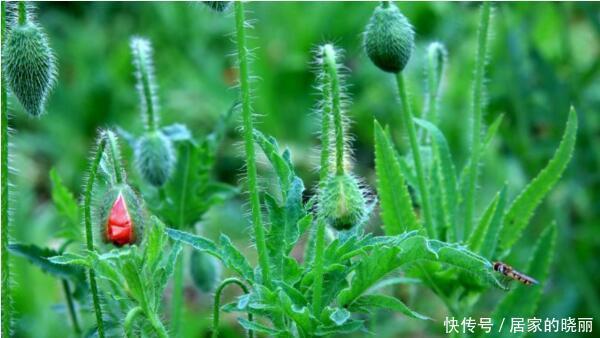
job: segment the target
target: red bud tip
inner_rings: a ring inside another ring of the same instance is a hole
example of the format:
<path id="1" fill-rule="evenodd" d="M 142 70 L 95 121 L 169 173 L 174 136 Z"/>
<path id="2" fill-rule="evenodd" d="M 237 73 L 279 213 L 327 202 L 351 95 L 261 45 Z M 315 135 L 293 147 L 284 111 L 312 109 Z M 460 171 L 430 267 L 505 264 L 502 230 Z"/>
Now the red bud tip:
<path id="1" fill-rule="evenodd" d="M 106 235 L 108 240 L 117 246 L 121 246 L 127 244 L 132 244 L 135 240 L 133 232 L 133 223 L 129 213 L 123 196 L 120 192 L 113 205 L 109 215 L 106 227 Z"/>

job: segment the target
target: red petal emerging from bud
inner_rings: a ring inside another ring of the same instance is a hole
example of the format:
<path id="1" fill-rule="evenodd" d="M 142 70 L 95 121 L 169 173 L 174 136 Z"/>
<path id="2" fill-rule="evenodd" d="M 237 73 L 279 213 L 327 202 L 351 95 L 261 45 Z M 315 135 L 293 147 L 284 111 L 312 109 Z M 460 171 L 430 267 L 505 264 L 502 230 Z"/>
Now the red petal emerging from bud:
<path id="1" fill-rule="evenodd" d="M 121 246 L 127 244 L 132 244 L 135 240 L 133 230 L 133 223 L 127 208 L 126 202 L 121 193 L 120 192 L 113 205 L 109 215 L 106 227 L 106 235 L 108 240 L 117 246 Z"/>

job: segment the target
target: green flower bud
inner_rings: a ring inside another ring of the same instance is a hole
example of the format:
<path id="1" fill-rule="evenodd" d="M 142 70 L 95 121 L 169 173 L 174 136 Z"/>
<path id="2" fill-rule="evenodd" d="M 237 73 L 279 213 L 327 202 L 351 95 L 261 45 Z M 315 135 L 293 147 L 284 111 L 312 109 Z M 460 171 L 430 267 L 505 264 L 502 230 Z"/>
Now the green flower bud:
<path id="1" fill-rule="evenodd" d="M 327 180 L 324 186 L 321 196 L 321 212 L 331 226 L 338 231 L 349 230 L 362 221 L 365 215 L 366 209 L 366 201 L 358 181 L 353 175 L 346 174 L 340 175 L 331 175 Z"/>
<path id="2" fill-rule="evenodd" d="M 30 116 L 38 116 L 43 113 L 46 100 L 55 82 L 57 72 L 55 58 L 49 44 L 46 36 L 41 27 L 31 21 L 27 21 L 21 24 L 16 22 L 7 35 L 2 51 L 2 63 L 7 85 Z"/>
<path id="3" fill-rule="evenodd" d="M 388 2 L 384 2 L 376 8 L 366 28 L 364 35 L 364 47 L 368 56 L 375 65 L 386 72 L 399 73 L 404 69 L 410 58 L 414 44 L 414 34 L 413 29 L 407 19 L 394 4 Z"/>
<path id="4" fill-rule="evenodd" d="M 204 1 L 202 2 L 213 10 L 217 12 L 223 12 L 228 8 L 231 3 L 231 1 Z"/>
<path id="5" fill-rule="evenodd" d="M 125 184 L 119 184 L 110 188 L 105 194 L 98 209 L 99 227 L 101 233 L 101 237 L 105 243 L 111 243 L 117 246 L 139 243 L 141 241 L 144 224 L 144 210 L 142 206 L 141 201 L 129 185 Z"/>
<path id="6" fill-rule="evenodd" d="M 194 284 L 204 293 L 213 292 L 221 278 L 221 266 L 216 258 L 204 252 L 200 251 L 194 250 L 191 257 L 190 264 L 190 271 Z"/>
<path id="7" fill-rule="evenodd" d="M 150 132 L 143 135 L 138 141 L 135 148 L 135 162 L 138 170 L 142 177 L 149 183 L 157 187 L 164 185 L 171 175 L 173 171 L 175 163 L 175 156 L 172 141 L 160 131 Z"/>

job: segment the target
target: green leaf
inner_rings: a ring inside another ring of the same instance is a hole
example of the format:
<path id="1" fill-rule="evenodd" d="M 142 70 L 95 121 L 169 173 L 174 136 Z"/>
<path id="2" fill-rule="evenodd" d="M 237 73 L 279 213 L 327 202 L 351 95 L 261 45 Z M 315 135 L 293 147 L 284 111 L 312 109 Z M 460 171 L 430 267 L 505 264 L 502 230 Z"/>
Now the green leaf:
<path id="1" fill-rule="evenodd" d="M 77 201 L 72 193 L 63 183 L 55 168 L 50 169 L 50 178 L 52 185 L 51 195 L 54 205 L 61 216 L 65 218 L 62 231 L 65 238 L 77 241 L 81 240 L 82 236 L 81 227 L 79 221 L 79 206 Z"/>
<path id="2" fill-rule="evenodd" d="M 325 326 L 326 325 L 321 325 L 317 327 L 315 334 L 317 336 L 328 336 L 336 334 L 349 334 L 357 331 L 364 328 L 364 322 L 360 320 L 350 320 L 341 325 L 334 324 Z"/>
<path id="3" fill-rule="evenodd" d="M 133 257 L 130 257 L 121 262 L 121 271 L 127 282 L 128 289 L 133 297 L 140 303 L 145 302 L 145 286 L 142 281 L 140 277 L 140 272 L 136 263 Z M 144 307 L 144 305 L 141 306 Z"/>
<path id="4" fill-rule="evenodd" d="M 215 159 L 216 146 L 211 139 L 206 138 L 199 146 L 189 140 L 178 142 L 177 147 L 177 164 L 174 174 L 164 187 L 166 198 L 161 201 L 150 204 L 153 210 L 170 225 L 178 229 L 192 226 L 201 219 L 204 214 L 210 207 L 223 201 L 237 194 L 238 190 L 232 186 L 214 181 L 212 177 L 212 170 Z"/>
<path id="5" fill-rule="evenodd" d="M 152 215 L 149 225 L 149 229 L 146 230 L 147 238 L 145 249 L 145 263 L 148 267 L 153 271 L 162 256 L 164 248 L 163 246 L 164 242 L 164 238 L 165 226 L 159 219 Z"/>
<path id="6" fill-rule="evenodd" d="M 425 120 L 415 118 L 414 121 L 419 125 L 427 130 L 432 137 L 434 156 L 438 163 L 436 173 L 442 184 L 438 187 L 441 194 L 441 207 L 442 217 L 445 223 L 445 227 L 451 231 L 453 236 L 452 238 L 456 238 L 457 231 L 456 226 L 456 211 L 458 203 L 458 194 L 456 170 L 450 151 L 449 146 L 442 132 L 433 124 Z"/>
<path id="7" fill-rule="evenodd" d="M 506 187 L 494 197 L 488 206 L 485 210 L 479 221 L 477 226 L 467 241 L 467 245 L 469 249 L 475 252 L 480 252 L 482 248 L 482 245 L 488 233 L 489 228 L 490 224 L 495 215 L 499 214 L 501 216 L 503 212 L 503 207 L 497 208 L 500 201 L 501 195 L 505 195 Z"/>
<path id="8" fill-rule="evenodd" d="M 498 199 L 498 203 L 496 207 L 490 223 L 487 229 L 483 243 L 480 250 L 478 252 L 483 256 L 489 259 L 492 259 L 495 253 L 498 242 L 498 239 L 503 220 L 506 204 L 506 193 L 507 189 L 505 185 L 501 191 L 500 191 Z"/>
<path id="9" fill-rule="evenodd" d="M 530 318 L 534 316 L 543 291 L 553 258 L 555 250 L 556 240 L 556 225 L 554 224 L 546 228 L 539 238 L 531 255 L 526 271 L 527 275 L 537 279 L 541 283 L 538 285 L 526 285 L 520 284 L 513 288 L 501 301 L 492 315 L 493 322 L 498 323 L 504 318 Z M 518 337 L 525 334 L 509 333 L 509 330 L 503 330 L 502 333 L 493 332 L 494 336 Z"/>
<path id="10" fill-rule="evenodd" d="M 162 127 L 161 129 L 162 133 L 176 143 L 176 141 L 193 140 L 192 135 L 186 125 L 178 123 L 175 123 L 170 125 Z"/>
<path id="11" fill-rule="evenodd" d="M 255 129 L 254 132 L 255 141 L 259 145 L 270 162 L 278 178 L 280 186 L 284 196 L 283 197 L 285 200 L 285 194 L 290 188 L 290 186 L 294 177 L 293 169 L 289 164 L 289 163 L 280 153 L 279 147 L 275 139 L 271 137 L 267 137 L 259 131 Z"/>
<path id="12" fill-rule="evenodd" d="M 165 233 L 173 240 L 178 241 L 191 246 L 197 250 L 204 251 L 220 259 L 222 259 L 221 255 L 215 243 L 208 239 L 201 236 L 196 235 L 183 231 L 173 229 L 169 228 L 166 228 Z"/>
<path id="13" fill-rule="evenodd" d="M 384 295 L 376 294 L 371 295 L 365 295 L 360 297 L 353 302 L 350 308 L 352 311 L 363 312 L 367 312 L 373 308 L 380 308 L 387 309 L 402 313 L 409 317 L 426 320 L 430 320 L 431 318 L 418 313 L 412 310 L 406 306 L 403 302 L 396 298 Z"/>
<path id="14" fill-rule="evenodd" d="M 375 162 L 377 178 L 377 187 L 381 208 L 381 215 L 384 225 L 384 229 L 387 235 L 396 235 L 409 230 L 421 229 L 412 207 L 412 201 L 408 192 L 396 153 L 388 137 L 379 123 L 375 119 Z"/>
<path id="15" fill-rule="evenodd" d="M 224 264 L 235 271 L 248 281 L 254 281 L 254 276 L 253 269 L 243 254 L 234 246 L 229 238 L 225 235 L 221 234 L 220 238 L 221 254 Z"/>
<path id="16" fill-rule="evenodd" d="M 92 265 L 90 261 L 87 257 L 77 254 L 71 253 L 64 253 L 61 255 L 53 256 L 48 258 L 49 261 L 56 264 L 65 265 L 76 265 L 88 268 Z"/>
<path id="17" fill-rule="evenodd" d="M 553 157 L 545 168 L 531 182 L 512 203 L 507 212 L 504 221 L 500 234 L 499 249 L 504 256 L 509 252 L 512 246 L 520 237 L 522 232 L 529 222 L 535 210 L 542 200 L 560 178 L 570 160 L 575 147 L 577 127 L 577 114 L 572 107 L 568 119 L 565 132 L 558 148 Z"/>
<path id="18" fill-rule="evenodd" d="M 426 261 L 438 262 L 458 269 L 485 283 L 501 287 L 493 274 L 492 264 L 484 258 L 457 244 L 450 244 L 436 240 L 430 240 L 422 236 L 412 236 L 399 241 L 392 246 L 385 245 L 374 246 L 370 254 L 359 261 L 349 287 L 341 291 L 338 297 L 339 303 L 343 305 L 351 304 L 357 298 L 372 288 L 379 281 L 390 273 L 403 265 Z"/>
<path id="19" fill-rule="evenodd" d="M 329 317 L 329 319 L 339 326 L 345 324 L 351 316 L 351 313 L 345 309 L 341 308 L 338 308 L 333 311 Z"/>
<path id="20" fill-rule="evenodd" d="M 47 248 L 42 248 L 35 245 L 27 245 L 12 243 L 9 247 L 10 252 L 16 256 L 20 256 L 27 259 L 29 262 L 38 267 L 43 271 L 56 277 L 66 279 L 72 279 L 83 280 L 85 279 L 84 270 L 80 266 L 68 264 L 59 263 L 49 260 L 50 257 L 61 257 L 57 251 Z"/>
<path id="21" fill-rule="evenodd" d="M 482 150 L 486 149 L 489 145 L 495 136 L 503 120 L 504 114 L 499 114 L 496 118 L 488 128 L 484 138 Z"/>

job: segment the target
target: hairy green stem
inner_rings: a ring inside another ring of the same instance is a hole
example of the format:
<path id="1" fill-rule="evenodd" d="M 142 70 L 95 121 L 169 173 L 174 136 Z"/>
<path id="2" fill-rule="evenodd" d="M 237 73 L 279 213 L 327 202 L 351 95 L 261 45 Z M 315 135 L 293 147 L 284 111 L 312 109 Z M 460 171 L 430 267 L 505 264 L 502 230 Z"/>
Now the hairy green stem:
<path id="1" fill-rule="evenodd" d="M 116 183 L 119 184 L 123 183 L 123 177 L 120 160 L 120 155 L 118 141 L 115 134 L 110 130 L 106 132 L 106 136 L 109 147 L 111 157 L 113 165 L 114 172 Z"/>
<path id="2" fill-rule="evenodd" d="M 231 284 L 235 284 L 239 286 L 245 294 L 248 294 L 249 292 L 248 288 L 237 278 L 228 278 L 223 280 L 217 289 L 214 297 L 213 312 L 213 329 L 211 337 L 214 338 L 218 338 L 218 332 L 220 317 L 220 300 L 223 289 L 227 286 Z M 248 330 L 248 338 L 253 338 L 254 335 L 252 330 Z M 248 320 L 253 322 L 253 315 L 250 313 L 248 313 Z"/>
<path id="3" fill-rule="evenodd" d="M 430 205 L 429 191 L 426 182 L 426 178 L 423 166 L 417 137 L 414 125 L 412 112 L 402 72 L 396 75 L 397 84 L 402 106 L 402 120 L 408 133 L 411 148 L 415 167 L 421 201 L 424 217 L 425 228 L 430 238 L 435 238 L 435 233 Z"/>
<path id="4" fill-rule="evenodd" d="M 183 307 L 183 287 L 184 281 L 183 274 L 184 270 L 183 259 L 183 254 L 180 254 L 177 258 L 177 260 L 175 264 L 173 282 L 173 288 L 171 306 L 171 322 L 170 320 L 171 333 L 176 337 L 178 336 L 181 324 L 182 311 Z"/>
<path id="5" fill-rule="evenodd" d="M 135 306 L 137 307 L 132 308 L 127 314 L 124 321 L 124 329 L 126 337 L 130 338 L 134 337 L 132 330 L 133 330 L 133 324 L 135 320 L 139 315 L 143 314 L 143 309 L 139 306 Z"/>
<path id="6" fill-rule="evenodd" d="M 323 96 L 321 142 L 321 157 L 320 180 L 319 184 L 322 192 L 329 174 L 330 140 L 329 130 L 332 110 L 334 113 L 334 119 L 336 138 L 336 174 L 343 174 L 343 149 L 344 145 L 343 140 L 343 129 L 341 125 L 341 117 L 339 83 L 335 55 L 335 51 L 332 45 L 328 44 L 323 47 L 323 81 L 322 86 Z M 313 314 L 318 317 L 320 313 L 322 305 L 323 277 L 324 252 L 325 248 L 325 237 L 326 223 L 321 216 L 317 221 L 317 229 L 315 237 L 315 255 L 313 263 L 313 267 L 315 279 L 313 286 Z"/>
<path id="7" fill-rule="evenodd" d="M 342 114 L 339 79 L 337 71 L 337 67 L 336 54 L 333 46 L 329 44 L 324 46 L 324 61 L 326 64 L 326 70 L 329 74 L 331 97 L 331 110 L 333 114 L 335 137 L 336 175 L 342 175 L 345 173 L 344 164 L 344 126 Z"/>
<path id="8" fill-rule="evenodd" d="M 1 292 L 1 299 L 2 307 L 1 316 L 2 336 L 6 337 L 10 337 L 11 316 L 12 312 L 11 305 L 12 300 L 10 292 L 10 278 L 9 255 L 8 247 L 9 243 L 9 214 L 8 155 L 8 120 L 7 97 L 7 90 L 4 72 L 1 75 L 1 228 L 0 232 L 1 240 L 1 280 L 2 285 Z M 1 42 L 3 45 L 6 35 L 6 3 L 4 0 L 1 4 Z"/>
<path id="9" fill-rule="evenodd" d="M 244 9 L 242 2 L 235 2 L 235 12 L 236 30 L 237 50 L 239 65 L 239 77 L 242 105 L 243 129 L 246 157 L 246 162 L 248 186 L 251 207 L 253 228 L 262 276 L 263 284 L 269 288 L 271 287 L 271 282 L 270 269 L 266 244 L 264 230 L 262 224 L 259 195 L 257 183 L 256 158 L 254 146 L 253 125 L 251 106 L 251 93 L 249 76 L 248 55 L 248 51 L 246 45 L 246 39 Z"/>
<path id="10" fill-rule="evenodd" d="M 91 203 L 94 183 L 97 175 L 99 165 L 105 150 L 107 141 L 105 135 L 101 135 L 96 151 L 95 157 L 89 170 L 88 175 L 88 180 L 86 186 L 84 198 L 84 217 L 86 241 L 87 250 L 94 251 L 91 211 Z M 93 303 L 97 324 L 98 338 L 105 338 L 102 310 L 100 305 L 100 301 L 95 273 L 93 268 L 89 268 L 89 280 Z"/>
<path id="11" fill-rule="evenodd" d="M 139 48 L 139 44 L 136 44 L 137 51 L 133 56 L 138 58 L 137 63 L 139 66 L 140 78 L 142 90 L 140 94 L 145 102 L 145 106 L 146 108 L 145 112 L 147 121 L 146 127 L 148 131 L 155 131 L 157 128 L 157 118 L 153 101 L 153 97 L 150 76 L 149 71 L 147 67 L 149 60 L 145 60 L 147 55 Z"/>
<path id="12" fill-rule="evenodd" d="M 27 10 L 26 6 L 27 6 L 25 1 L 20 1 L 18 4 L 18 24 L 20 25 L 24 25 L 27 21 Z"/>
<path id="13" fill-rule="evenodd" d="M 78 320 L 77 313 L 74 304 L 73 299 L 68 281 L 66 279 L 62 279 L 63 292 L 64 292 L 67 304 L 68 311 L 70 316 L 74 331 L 76 336 L 80 336 L 81 330 Z"/>
<path id="14" fill-rule="evenodd" d="M 473 227 L 474 217 L 474 204 L 477 180 L 478 176 L 478 167 L 480 159 L 481 145 L 482 104 L 483 98 L 483 84 L 485 72 L 485 60 L 487 52 L 488 32 L 491 8 L 490 2 L 485 1 L 482 6 L 478 34 L 478 46 L 476 59 L 475 74 L 473 89 L 471 141 L 470 142 L 471 150 L 470 167 L 468 172 L 467 193 L 465 199 L 465 209 L 464 230 L 461 238 L 468 238 Z"/>

